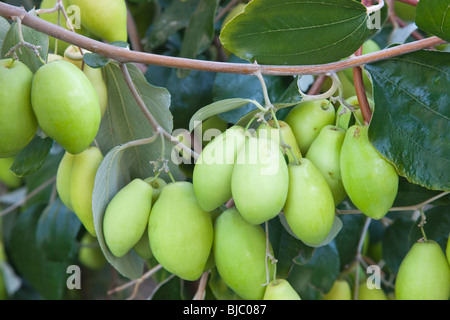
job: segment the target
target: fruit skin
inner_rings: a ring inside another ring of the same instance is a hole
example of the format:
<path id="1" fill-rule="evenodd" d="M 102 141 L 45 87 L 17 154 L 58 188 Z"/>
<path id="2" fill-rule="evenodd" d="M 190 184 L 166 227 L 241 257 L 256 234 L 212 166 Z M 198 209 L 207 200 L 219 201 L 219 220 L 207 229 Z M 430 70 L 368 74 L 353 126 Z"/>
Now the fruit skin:
<path id="1" fill-rule="evenodd" d="M 71 5 L 76 5 L 80 8 L 81 14 L 81 23 L 84 28 L 95 35 L 109 42 L 120 41 L 127 42 L 128 38 L 127 27 L 127 13 L 126 2 L 123 0 L 98 0 L 94 1 L 90 0 L 69 0 Z"/>
<path id="2" fill-rule="evenodd" d="M 106 244 L 113 255 L 117 257 L 123 257 L 132 248 L 137 244 L 145 232 L 152 206 L 152 198 L 153 188 L 143 180 L 138 178 L 133 180 L 120 190 L 117 193 L 112 199 L 106 209 L 103 220 L 103 231 Z"/>
<path id="3" fill-rule="evenodd" d="M 295 162 L 296 159 L 302 158 L 302 155 L 296 139 L 294 134 L 290 126 L 284 121 L 278 120 L 279 129 L 272 119 L 266 122 L 268 123 L 262 123 L 258 128 L 257 133 L 258 137 L 263 138 L 268 138 L 273 140 L 281 144 L 282 140 L 286 144 L 290 146 L 290 152 L 287 148 L 285 152 L 283 146 L 281 146 L 282 153 L 288 156 L 288 163 Z"/>
<path id="4" fill-rule="evenodd" d="M 238 210 L 244 219 L 252 224 L 260 224 L 273 218 L 279 214 L 283 207 L 287 197 L 289 182 L 289 176 L 286 161 L 279 147 L 279 143 L 269 139 L 249 137 L 237 155 L 236 162 L 233 169 L 231 181 L 231 189 L 234 202 Z"/>
<path id="5" fill-rule="evenodd" d="M 213 250 L 216 267 L 222 280 L 237 294 L 242 298 L 248 300 L 261 300 L 265 292 L 265 286 L 262 285 L 267 282 L 266 263 L 265 265 L 266 253 L 266 244 L 265 233 L 261 225 L 252 225 L 242 218 L 235 206 L 223 212 L 215 221 L 214 230 L 214 239 Z M 273 274 L 273 266 L 268 260 L 267 264 L 269 276 Z"/>
<path id="6" fill-rule="evenodd" d="M 193 171 L 193 184 L 199 205 L 206 211 L 212 211 L 230 199 L 232 195 L 231 186 L 231 179 L 234 166 L 238 152 L 244 144 L 245 140 L 244 128 L 237 126 L 230 128 L 207 144 L 200 154 Z"/>
<path id="7" fill-rule="evenodd" d="M 31 105 L 31 89 L 33 74 L 29 68 L 21 62 L 10 59 L 2 59 L 0 62 L 0 158 L 6 158 L 14 156 L 20 152 L 33 138 L 38 128 L 38 124 Z"/>
<path id="8" fill-rule="evenodd" d="M 213 225 L 210 214 L 202 209 L 199 205 L 197 201 L 192 183 L 185 181 L 170 182 L 163 189 L 159 198 L 152 208 L 148 224 L 148 230 L 150 246 L 155 259 L 168 271 L 185 280 L 192 281 L 197 280 L 203 272 L 211 251 L 213 239 Z"/>
<path id="9" fill-rule="evenodd" d="M 275 283 L 272 279 L 266 287 L 265 293 L 263 299 L 264 300 L 301 300 L 300 296 L 290 284 L 287 280 L 283 279 L 277 279 Z"/>
<path id="10" fill-rule="evenodd" d="M 89 233 L 85 233 L 81 240 L 81 247 L 79 251 L 78 257 L 81 264 L 82 264 L 88 268 L 94 270 L 100 270 L 105 266 L 107 261 L 98 243 L 98 238 L 94 237 Z"/>
<path id="11" fill-rule="evenodd" d="M 392 206 L 398 190 L 399 177 L 393 165 L 384 159 L 370 142 L 368 138 L 368 126 L 353 125 L 347 131 L 341 151 L 341 158 L 340 160 L 342 181 L 348 196 L 355 206 L 367 216 L 376 220 L 380 219 L 385 216 Z"/>
<path id="12" fill-rule="evenodd" d="M 22 183 L 22 179 L 14 174 L 10 169 L 13 164 L 16 158 L 12 157 L 10 158 L 0 158 L 0 182 L 4 184 L 7 188 L 13 189 L 18 188 Z"/>
<path id="13" fill-rule="evenodd" d="M 97 94 L 88 77 L 79 69 L 70 62 L 63 60 L 56 60 L 45 65 L 39 68 L 35 74 L 33 79 L 31 100 L 34 113 L 42 130 L 50 137 L 58 143 L 67 151 L 73 154 L 79 153 L 86 149 L 93 141 L 99 129 L 101 118 L 101 110 Z"/>
<path id="14" fill-rule="evenodd" d="M 447 241 L 446 250 L 446 254 L 447 260 L 450 266 L 450 233 Z"/>
<path id="15" fill-rule="evenodd" d="M 334 283 L 332 287 L 329 292 L 325 294 L 323 300 L 352 300 L 352 296 L 351 289 L 349 283 L 345 280 L 343 280 L 337 279 Z"/>
<path id="16" fill-rule="evenodd" d="M 367 286 L 366 282 L 362 282 L 359 286 L 358 291 L 358 300 L 388 300 L 386 295 L 384 291 L 380 288 L 375 288 L 371 289 Z"/>
<path id="17" fill-rule="evenodd" d="M 342 183 L 340 168 L 340 154 L 346 131 L 333 125 L 330 125 L 323 128 L 311 145 L 305 157 L 313 163 L 322 174 L 327 182 L 333 195 L 335 205 L 337 205 L 344 200 L 346 196 L 346 192 Z"/>
<path id="18" fill-rule="evenodd" d="M 325 240 L 333 224 L 335 215 L 335 208 L 333 196 L 329 187 L 325 179 L 317 168 L 310 160 L 304 158 L 299 161 L 300 165 L 290 164 L 288 168 L 289 172 L 289 189 L 287 199 L 284 208 L 284 213 L 287 223 L 294 233 L 300 240 L 309 245 L 318 245 Z"/>
<path id="19" fill-rule="evenodd" d="M 450 267 L 439 244 L 432 240 L 428 240 L 428 242 L 418 242 L 413 245 L 402 261 L 399 268 L 395 284 L 395 295 L 398 300 L 448 300 L 450 296 Z"/>
<path id="20" fill-rule="evenodd" d="M 92 203 L 92 195 L 94 187 L 95 177 L 98 169 L 103 159 L 103 155 L 99 149 L 94 147 L 89 147 L 80 154 L 74 155 L 66 152 L 61 161 L 58 167 L 56 181 L 57 192 L 63 203 L 76 214 L 86 229 L 92 236 L 96 236 L 96 233 L 93 220 Z"/>
<path id="21" fill-rule="evenodd" d="M 327 125 L 332 125 L 335 121 L 335 110 L 333 104 L 324 98 L 323 100 L 306 101 L 298 104 L 289 112 L 284 121 L 292 128 L 301 152 L 301 154 L 305 155 L 313 141 L 318 135 L 321 129 Z"/>

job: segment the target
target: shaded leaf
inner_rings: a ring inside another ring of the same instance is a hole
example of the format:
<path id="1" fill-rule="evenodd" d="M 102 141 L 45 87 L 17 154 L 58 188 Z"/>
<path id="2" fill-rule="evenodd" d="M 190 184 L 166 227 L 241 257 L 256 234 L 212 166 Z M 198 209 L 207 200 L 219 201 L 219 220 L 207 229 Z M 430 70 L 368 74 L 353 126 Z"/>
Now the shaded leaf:
<path id="1" fill-rule="evenodd" d="M 422 0 L 417 3 L 416 9 L 416 13 L 415 22 L 420 29 L 424 31 L 437 36 L 447 41 L 450 41 L 450 0 L 441 0 L 437 1 L 433 0 Z"/>
<path id="2" fill-rule="evenodd" d="M 2 51 L 2 46 L 7 33 L 10 28 L 10 24 L 9 23 L 5 18 L 1 17 L 0 18 L 0 54 Z"/>
<path id="3" fill-rule="evenodd" d="M 11 168 L 11 169 L 17 176 L 22 177 L 32 174 L 41 168 L 45 161 L 49 152 L 53 145 L 53 139 L 47 137 L 43 139 L 37 135 L 36 135 L 30 143 L 16 155 L 15 160 Z"/>

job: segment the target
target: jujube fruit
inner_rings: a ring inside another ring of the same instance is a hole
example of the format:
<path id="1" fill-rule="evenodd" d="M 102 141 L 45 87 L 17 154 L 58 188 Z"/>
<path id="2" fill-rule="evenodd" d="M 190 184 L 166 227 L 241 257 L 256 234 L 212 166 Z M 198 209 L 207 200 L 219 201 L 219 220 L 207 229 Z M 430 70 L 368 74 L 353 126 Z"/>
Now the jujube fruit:
<path id="1" fill-rule="evenodd" d="M 107 261 L 101 249 L 97 238 L 92 236 L 90 233 L 85 233 L 81 240 L 81 246 L 78 254 L 78 258 L 81 264 L 92 270 L 100 270 L 106 265 Z"/>
<path id="2" fill-rule="evenodd" d="M 370 288 L 368 287 L 366 282 L 364 281 L 359 285 L 358 292 L 358 300 L 387 300 L 387 296 L 383 290 L 382 288 Z"/>
<path id="3" fill-rule="evenodd" d="M 350 285 L 347 280 L 341 279 L 337 279 L 333 284 L 330 290 L 324 295 L 323 300 L 352 300 L 352 294 L 351 290 Z"/>
<path id="4" fill-rule="evenodd" d="M 301 300 L 300 296 L 286 279 L 278 279 L 270 281 L 266 288 L 264 295 L 263 300 Z"/>
<path id="5" fill-rule="evenodd" d="M 0 182 L 4 184 L 7 188 L 13 189 L 17 188 L 21 185 L 22 181 L 22 179 L 14 174 L 10 169 L 13 164 L 16 158 L 12 157 L 10 158 L 0 158 Z"/>

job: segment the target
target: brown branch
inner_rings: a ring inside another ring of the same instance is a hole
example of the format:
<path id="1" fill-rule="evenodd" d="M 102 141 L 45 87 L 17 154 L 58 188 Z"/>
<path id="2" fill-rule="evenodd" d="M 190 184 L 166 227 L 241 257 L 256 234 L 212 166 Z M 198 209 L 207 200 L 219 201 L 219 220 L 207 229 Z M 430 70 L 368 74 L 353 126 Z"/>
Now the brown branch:
<path id="1" fill-rule="evenodd" d="M 371 111 L 363 81 L 363 72 L 361 67 L 358 66 L 353 68 L 353 75 L 354 85 L 362 116 L 363 116 L 364 122 L 367 126 L 369 124 L 372 116 L 372 111 Z M 355 54 L 356 56 L 360 56 L 362 52 L 362 46 Z"/>
<path id="2" fill-rule="evenodd" d="M 417 6 L 419 2 L 419 0 L 396 0 L 396 1 L 405 3 L 406 4 L 412 5 L 413 6 Z"/>

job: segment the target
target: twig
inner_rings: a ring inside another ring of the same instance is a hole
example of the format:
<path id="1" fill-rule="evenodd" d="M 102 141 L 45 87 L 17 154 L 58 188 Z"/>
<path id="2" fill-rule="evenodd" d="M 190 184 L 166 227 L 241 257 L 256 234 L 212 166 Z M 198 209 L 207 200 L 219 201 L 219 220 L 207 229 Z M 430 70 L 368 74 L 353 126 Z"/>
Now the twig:
<path id="1" fill-rule="evenodd" d="M 413 6 L 417 6 L 419 2 L 419 0 L 396 0 L 396 1 L 405 3 L 406 4 L 412 5 Z"/>
<path id="2" fill-rule="evenodd" d="M 204 300 L 207 282 L 208 277 L 210 272 L 208 271 L 207 271 L 203 273 L 200 279 L 198 288 L 193 298 L 193 300 Z"/>
<path id="3" fill-rule="evenodd" d="M 358 66 L 353 68 L 353 75 L 354 85 L 361 112 L 363 118 L 366 125 L 369 124 L 372 116 L 372 111 L 371 111 L 363 81 L 363 75 L 361 67 Z M 362 52 L 362 46 L 355 54 L 356 56 L 360 56 Z"/>
<path id="4" fill-rule="evenodd" d="M 364 242 L 368 229 L 369 226 L 372 219 L 368 217 L 366 217 L 366 218 L 360 238 L 358 243 L 356 255 L 356 260 L 355 277 L 354 296 L 354 300 L 358 300 L 358 296 L 359 278 L 359 265 L 362 255 L 361 253 Z"/>

